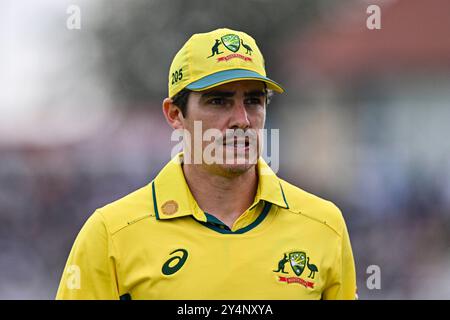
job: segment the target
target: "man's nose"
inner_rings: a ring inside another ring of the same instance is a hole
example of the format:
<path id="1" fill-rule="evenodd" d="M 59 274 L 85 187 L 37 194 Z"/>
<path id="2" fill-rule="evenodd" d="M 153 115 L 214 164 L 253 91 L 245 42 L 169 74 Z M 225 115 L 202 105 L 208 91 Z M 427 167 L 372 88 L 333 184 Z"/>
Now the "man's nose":
<path id="1" fill-rule="evenodd" d="M 240 101 L 236 102 L 232 109 L 232 114 L 230 120 L 229 127 L 232 128 L 239 128 L 244 129 L 249 128 L 251 123 L 249 119 L 247 110 L 243 101 Z"/>

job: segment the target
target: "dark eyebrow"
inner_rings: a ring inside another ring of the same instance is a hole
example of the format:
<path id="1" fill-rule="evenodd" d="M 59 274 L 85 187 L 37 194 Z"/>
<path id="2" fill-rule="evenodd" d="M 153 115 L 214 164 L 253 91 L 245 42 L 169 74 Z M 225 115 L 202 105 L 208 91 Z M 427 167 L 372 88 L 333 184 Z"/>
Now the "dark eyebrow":
<path id="1" fill-rule="evenodd" d="M 234 96 L 235 92 L 223 91 L 214 91 L 214 90 L 202 94 L 201 97 L 202 99 L 212 97 L 220 97 L 225 98 Z"/>
<path id="2" fill-rule="evenodd" d="M 262 90 L 255 90 L 248 92 L 244 93 L 244 96 L 249 97 L 247 96 L 255 97 L 259 97 L 266 96 L 266 92 Z"/>

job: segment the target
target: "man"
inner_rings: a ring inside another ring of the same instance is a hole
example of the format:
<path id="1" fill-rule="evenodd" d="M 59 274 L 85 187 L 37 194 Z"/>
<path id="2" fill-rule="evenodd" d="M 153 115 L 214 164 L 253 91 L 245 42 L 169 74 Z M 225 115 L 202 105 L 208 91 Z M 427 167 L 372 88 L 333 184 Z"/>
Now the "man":
<path id="1" fill-rule="evenodd" d="M 254 133 L 264 127 L 268 95 L 271 91 L 284 92 L 280 85 L 266 77 L 263 57 L 253 38 L 245 33 L 228 29 L 218 29 L 211 32 L 192 36 L 175 56 L 169 72 L 169 97 L 163 101 L 163 114 L 173 128 L 184 132 L 185 150 L 168 163 L 151 183 L 121 199 L 97 210 L 88 220 L 78 236 L 71 251 L 57 294 L 57 299 L 354 299 L 356 290 L 355 269 L 349 237 L 342 215 L 335 205 L 306 192 L 278 178 L 262 158 L 260 135 Z M 199 122 L 203 133 L 214 129 L 222 134 L 213 141 L 195 141 Z M 216 161 L 205 160 L 210 154 Z M 206 152 L 212 145 L 215 152 Z M 212 49 L 215 57 L 209 56 Z"/>

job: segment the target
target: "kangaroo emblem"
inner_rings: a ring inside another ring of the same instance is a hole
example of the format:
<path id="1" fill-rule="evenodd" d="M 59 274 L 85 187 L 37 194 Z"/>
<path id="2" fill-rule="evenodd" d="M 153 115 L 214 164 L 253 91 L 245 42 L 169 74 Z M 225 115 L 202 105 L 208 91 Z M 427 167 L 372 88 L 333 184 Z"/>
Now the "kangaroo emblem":
<path id="1" fill-rule="evenodd" d="M 243 47 L 247 50 L 246 53 L 247 54 L 252 55 L 252 51 L 253 51 L 249 45 L 245 44 L 244 43 L 242 39 L 241 38 L 241 43 Z"/>
<path id="2" fill-rule="evenodd" d="M 220 40 L 216 39 L 214 44 L 211 50 L 212 50 L 212 52 L 211 56 L 207 57 L 208 58 L 213 57 L 215 55 L 223 53 L 224 52 L 219 52 L 219 48 L 218 50 L 220 44 L 222 44 L 222 42 Z"/>
<path id="3" fill-rule="evenodd" d="M 273 272 L 281 272 L 286 274 L 289 272 L 285 272 L 284 267 L 285 269 L 285 265 L 289 260 L 289 259 L 287 255 L 288 254 L 284 254 L 284 256 L 278 263 L 278 270 L 273 270 Z"/>

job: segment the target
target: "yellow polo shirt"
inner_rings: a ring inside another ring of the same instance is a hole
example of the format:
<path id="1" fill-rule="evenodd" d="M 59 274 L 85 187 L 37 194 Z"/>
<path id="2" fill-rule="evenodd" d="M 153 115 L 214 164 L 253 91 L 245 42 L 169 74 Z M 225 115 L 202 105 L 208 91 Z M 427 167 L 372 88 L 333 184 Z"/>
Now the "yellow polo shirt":
<path id="1" fill-rule="evenodd" d="M 56 299 L 354 299 L 356 290 L 355 268 L 349 237 L 342 214 L 334 204 L 304 191 L 278 178 L 261 157 L 258 162 L 259 183 L 253 205 L 239 217 L 231 229 L 211 214 L 202 211 L 192 195 L 185 180 L 180 161 L 183 154 L 179 154 L 167 164 L 150 184 L 96 211 L 87 221 L 80 232 L 70 253 L 57 293 Z"/>

